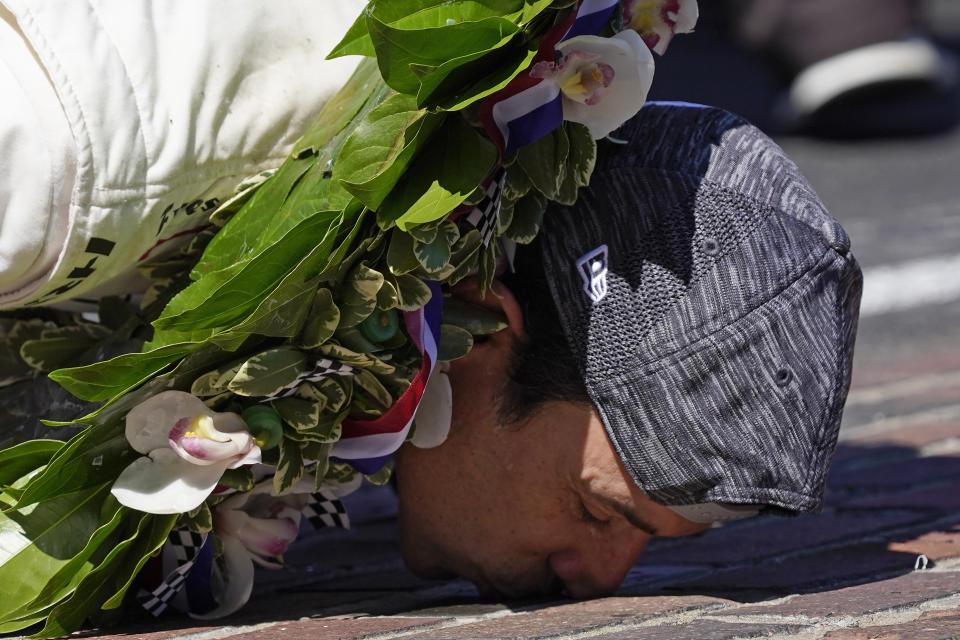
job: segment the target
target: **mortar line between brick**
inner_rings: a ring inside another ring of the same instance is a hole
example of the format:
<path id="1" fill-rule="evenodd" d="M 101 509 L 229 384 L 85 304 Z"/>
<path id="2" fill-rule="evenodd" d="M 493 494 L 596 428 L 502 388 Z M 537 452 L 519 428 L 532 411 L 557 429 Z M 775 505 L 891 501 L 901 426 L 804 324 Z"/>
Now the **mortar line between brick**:
<path id="1" fill-rule="evenodd" d="M 854 442 L 872 436 L 907 427 L 923 424 L 952 420 L 960 418 L 960 404 L 950 404 L 933 409 L 925 410 L 889 417 L 859 425 L 842 428 L 839 437 L 839 441 L 846 443 Z"/>
<path id="2" fill-rule="evenodd" d="M 882 627 L 908 623 L 916 620 L 926 613 L 960 608 L 960 594 L 955 594 L 913 605 L 907 605 L 855 616 L 840 616 L 812 619 L 799 616 L 788 616 L 779 618 L 787 624 L 809 624 L 809 631 L 805 630 L 788 634 L 777 634 L 769 637 L 768 640 L 816 640 L 833 631 L 841 629 L 876 627 Z M 768 623 L 770 620 L 758 620 L 754 623 Z M 743 617 L 746 618 L 760 618 L 760 616 Z"/>
<path id="3" fill-rule="evenodd" d="M 216 640 L 222 638 L 227 638 L 241 634 L 261 631 L 273 627 L 283 624 L 289 623 L 289 621 L 272 621 L 270 622 L 249 625 L 233 626 L 225 626 L 210 630 L 184 634 L 167 638 L 166 640 Z"/>
<path id="4" fill-rule="evenodd" d="M 846 403 L 846 407 L 875 404 L 901 398 L 908 397 L 917 392 L 949 388 L 955 385 L 960 385 L 960 370 L 951 372 L 933 373 L 851 390 Z"/>

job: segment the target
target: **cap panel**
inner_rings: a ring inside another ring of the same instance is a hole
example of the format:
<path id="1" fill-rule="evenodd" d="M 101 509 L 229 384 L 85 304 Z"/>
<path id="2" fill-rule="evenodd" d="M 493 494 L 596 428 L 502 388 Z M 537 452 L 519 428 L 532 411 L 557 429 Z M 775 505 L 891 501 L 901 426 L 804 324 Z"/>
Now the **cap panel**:
<path id="1" fill-rule="evenodd" d="M 636 483 L 662 504 L 688 504 L 700 502 L 763 503 L 798 511 L 818 509 L 822 493 L 821 454 L 832 449 L 839 423 L 836 380 L 844 378 L 844 332 L 836 321 L 842 272 L 848 268 L 846 262 L 829 249 L 794 284 L 738 320 L 672 354 L 604 379 L 592 380 L 588 386 L 602 420 Z"/>

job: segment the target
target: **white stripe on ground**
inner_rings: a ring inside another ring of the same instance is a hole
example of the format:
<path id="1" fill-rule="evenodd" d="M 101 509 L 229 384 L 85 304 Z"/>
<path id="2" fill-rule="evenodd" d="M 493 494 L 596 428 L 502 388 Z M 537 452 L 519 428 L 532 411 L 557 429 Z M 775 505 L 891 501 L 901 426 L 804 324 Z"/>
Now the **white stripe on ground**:
<path id="1" fill-rule="evenodd" d="M 883 418 L 867 423 L 854 426 L 843 426 L 838 437 L 842 441 L 856 440 L 903 428 L 934 424 L 940 424 L 960 420 L 960 404 L 954 404 L 930 410 L 919 411 L 914 413 Z"/>
<path id="2" fill-rule="evenodd" d="M 960 298 L 960 255 L 927 258 L 899 264 L 872 268 L 864 271 L 864 287 L 861 304 L 861 316 L 872 316 L 926 305 L 951 302 Z"/>
<path id="3" fill-rule="evenodd" d="M 937 391 L 954 387 L 960 385 L 960 370 L 946 373 L 937 373 L 917 376 L 904 380 L 872 386 L 851 389 L 846 402 L 846 406 L 867 405 L 913 396 L 928 391 Z"/>

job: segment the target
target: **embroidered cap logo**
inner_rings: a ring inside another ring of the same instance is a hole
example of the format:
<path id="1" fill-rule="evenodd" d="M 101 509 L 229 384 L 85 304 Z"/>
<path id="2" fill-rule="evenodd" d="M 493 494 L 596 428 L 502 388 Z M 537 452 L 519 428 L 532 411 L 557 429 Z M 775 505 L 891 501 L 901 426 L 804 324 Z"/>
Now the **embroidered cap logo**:
<path id="1" fill-rule="evenodd" d="M 604 298 L 607 292 L 608 250 L 607 245 L 603 244 L 577 259 L 576 264 L 583 283 L 583 289 L 595 304 Z"/>

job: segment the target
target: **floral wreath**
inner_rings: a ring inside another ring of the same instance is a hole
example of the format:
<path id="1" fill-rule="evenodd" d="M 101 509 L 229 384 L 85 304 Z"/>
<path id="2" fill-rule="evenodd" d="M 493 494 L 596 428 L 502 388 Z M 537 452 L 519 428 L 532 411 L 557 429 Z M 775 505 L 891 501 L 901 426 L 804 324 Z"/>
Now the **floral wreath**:
<path id="1" fill-rule="evenodd" d="M 275 567 L 305 518 L 318 527 L 349 524 L 339 497 L 358 487 L 363 477 L 381 485 L 390 477 L 389 457 L 406 441 L 427 448 L 445 439 L 451 416 L 450 386 L 441 364 L 467 354 L 475 337 L 505 328 L 502 316 L 445 296 L 443 289 L 474 273 L 485 290 L 513 245 L 533 241 L 549 201 L 572 205 L 593 171 L 597 141 L 634 115 L 645 99 L 655 67 L 650 50 L 662 55 L 674 33 L 691 31 L 698 15 L 695 0 L 393 0 L 369 5 L 329 57 L 356 54 L 367 56 L 278 170 L 250 179 L 211 215 L 212 228 L 175 259 L 145 265 L 153 282 L 139 310 L 116 321 L 117 311 L 101 308 L 101 325 L 75 318 L 64 326 L 12 316 L 0 319 L 6 352 L 18 354 L 21 371 L 0 384 L 44 373 L 80 399 L 104 404 L 73 423 L 84 426 L 70 441 L 28 440 L 0 452 L 0 634 L 44 623 L 36 637 L 61 636 L 134 599 L 156 615 L 172 603 L 203 619 L 225 615 L 240 608 L 251 594 L 254 563 Z M 113 330 L 107 315 L 131 335 L 136 326 L 151 325 L 152 335 L 141 350 L 87 366 L 68 366 L 80 346 L 92 346 Z"/>

